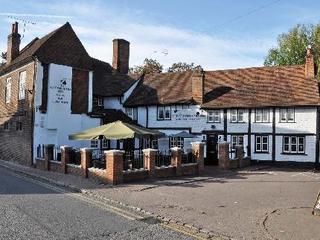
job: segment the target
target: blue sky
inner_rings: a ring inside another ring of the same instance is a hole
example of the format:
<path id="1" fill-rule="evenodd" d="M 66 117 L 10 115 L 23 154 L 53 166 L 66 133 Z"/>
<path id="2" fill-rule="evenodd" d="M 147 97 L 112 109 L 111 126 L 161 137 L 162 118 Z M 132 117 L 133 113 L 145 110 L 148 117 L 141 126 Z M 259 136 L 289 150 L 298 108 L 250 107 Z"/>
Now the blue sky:
<path id="1" fill-rule="evenodd" d="M 162 0 L 155 1 L 139 0 L 71 1 L 67 0 L 36 1 L 0 0 L 1 5 L 0 14 L 0 50 L 6 50 L 6 39 L 10 29 L 10 25 L 16 17 L 21 24 L 23 19 L 35 22 L 19 28 L 23 34 L 22 45 L 26 45 L 31 39 L 37 36 L 42 36 L 69 21 L 91 56 L 110 62 L 112 58 L 112 38 L 125 38 L 131 42 L 131 55 L 130 66 L 141 64 L 144 58 L 155 58 L 167 67 L 174 62 L 185 61 L 202 65 L 206 69 L 219 69 L 261 66 L 268 49 L 276 45 L 277 36 L 298 23 L 315 24 L 319 23 L 320 13 L 320 1 L 312 0 L 262 0 L 258 1 L 250 0 L 226 0 L 222 1 L 214 0 Z"/>

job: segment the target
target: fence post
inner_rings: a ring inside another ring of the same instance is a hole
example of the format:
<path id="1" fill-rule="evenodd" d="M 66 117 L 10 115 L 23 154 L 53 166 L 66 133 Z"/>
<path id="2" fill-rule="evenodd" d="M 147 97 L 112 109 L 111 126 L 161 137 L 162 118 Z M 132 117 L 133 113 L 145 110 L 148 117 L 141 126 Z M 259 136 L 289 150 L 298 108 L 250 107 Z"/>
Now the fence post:
<path id="1" fill-rule="evenodd" d="M 123 182 L 123 175 L 124 155 L 124 151 L 118 150 L 108 150 L 110 151 L 105 151 L 106 165 L 106 177 L 107 181 L 114 185 Z"/>
<path id="2" fill-rule="evenodd" d="M 182 159 L 182 149 L 177 147 L 173 147 L 172 149 L 171 147 L 171 165 L 175 167 L 176 169 L 176 174 L 177 176 L 181 176 L 182 174 L 182 169 L 181 165 Z"/>
<path id="3" fill-rule="evenodd" d="M 67 172 L 67 164 L 70 162 L 72 147 L 66 146 L 62 146 L 60 147 L 61 151 L 61 161 L 62 173 L 66 174 Z"/>
<path id="4" fill-rule="evenodd" d="M 147 149 L 143 149 L 143 155 L 145 167 L 148 171 L 149 173 L 149 177 L 153 178 L 155 175 L 155 163 L 158 150 L 149 148 Z"/>
<path id="5" fill-rule="evenodd" d="M 200 142 L 193 142 L 191 143 L 192 147 L 192 152 L 193 156 L 195 156 L 196 161 L 198 164 L 198 173 L 201 174 L 204 172 L 204 143 Z"/>
<path id="6" fill-rule="evenodd" d="M 235 151 L 237 162 L 238 160 L 238 167 L 242 168 L 243 166 L 244 168 L 245 164 L 243 160 L 244 155 L 243 146 L 239 145 L 237 145 L 236 144 L 235 149 L 236 153 Z"/>
<path id="7" fill-rule="evenodd" d="M 53 151 L 54 145 L 52 144 L 48 144 L 44 145 L 45 150 L 44 153 L 44 164 L 45 170 L 50 171 L 50 161 L 53 160 Z"/>
<path id="8" fill-rule="evenodd" d="M 87 178 L 88 178 L 88 169 L 90 165 L 90 163 L 92 159 L 92 149 L 86 148 L 82 148 L 80 149 L 81 159 L 81 168 L 83 172 L 84 177 Z"/>
<path id="9" fill-rule="evenodd" d="M 219 154 L 219 167 L 222 169 L 229 169 L 230 165 L 229 152 L 229 143 L 227 142 L 222 142 L 218 144 Z"/>

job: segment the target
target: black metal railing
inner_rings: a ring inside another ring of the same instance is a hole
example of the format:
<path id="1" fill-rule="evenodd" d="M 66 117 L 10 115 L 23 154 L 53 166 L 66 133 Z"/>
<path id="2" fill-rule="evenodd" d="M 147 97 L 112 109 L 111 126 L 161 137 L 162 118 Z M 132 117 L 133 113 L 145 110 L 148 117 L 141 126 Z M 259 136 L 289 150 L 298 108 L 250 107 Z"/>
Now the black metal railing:
<path id="1" fill-rule="evenodd" d="M 181 163 L 184 164 L 192 163 L 196 163 L 196 155 L 194 155 L 198 153 L 193 154 L 195 153 L 191 152 L 186 152 L 188 153 L 183 153 L 182 156 Z"/>
<path id="2" fill-rule="evenodd" d="M 92 149 L 92 159 L 91 157 L 90 167 L 92 167 L 102 169 L 106 169 L 106 161 L 104 153 L 102 149 Z"/>
<path id="3" fill-rule="evenodd" d="M 70 164 L 79 165 L 81 164 L 81 156 L 80 149 L 74 148 L 71 150 L 69 162 Z"/>
<path id="4" fill-rule="evenodd" d="M 158 151 L 157 156 L 156 154 L 155 166 L 160 167 L 170 166 L 171 164 L 171 151 Z"/>
<path id="5" fill-rule="evenodd" d="M 126 151 L 124 154 L 124 158 L 123 156 L 124 162 L 124 168 L 125 172 L 127 170 L 141 169 L 144 168 L 144 163 L 143 152 L 140 150 L 136 150 L 132 151 Z"/>

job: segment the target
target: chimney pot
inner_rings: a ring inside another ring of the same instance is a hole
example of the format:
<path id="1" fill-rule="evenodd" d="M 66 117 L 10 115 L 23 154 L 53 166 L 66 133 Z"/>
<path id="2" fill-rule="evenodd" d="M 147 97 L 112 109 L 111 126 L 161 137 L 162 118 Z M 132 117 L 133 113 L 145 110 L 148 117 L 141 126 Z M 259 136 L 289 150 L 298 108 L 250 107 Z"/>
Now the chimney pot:
<path id="1" fill-rule="evenodd" d="M 130 43 L 127 41 L 123 39 L 114 39 L 113 42 L 113 56 L 112 67 L 118 72 L 123 74 L 127 74 L 129 70 L 129 63 L 130 47 Z"/>
<path id="2" fill-rule="evenodd" d="M 12 34 L 18 34 L 18 22 L 16 22 L 12 24 Z"/>

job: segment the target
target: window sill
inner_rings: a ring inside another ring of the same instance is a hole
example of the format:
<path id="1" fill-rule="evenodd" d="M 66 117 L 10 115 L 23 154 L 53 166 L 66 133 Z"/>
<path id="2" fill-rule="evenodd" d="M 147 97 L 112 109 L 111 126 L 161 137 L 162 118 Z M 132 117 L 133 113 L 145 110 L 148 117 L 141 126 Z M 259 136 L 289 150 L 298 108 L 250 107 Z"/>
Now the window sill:
<path id="1" fill-rule="evenodd" d="M 270 152 L 268 151 L 263 151 L 259 152 L 255 151 L 254 154 L 270 154 Z"/>
<path id="2" fill-rule="evenodd" d="M 157 121 L 171 121 L 171 119 L 157 119 Z"/>
<path id="3" fill-rule="evenodd" d="M 293 121 L 279 121 L 279 123 L 298 123 L 295 121 L 291 122 Z"/>
<path id="4" fill-rule="evenodd" d="M 245 124 L 247 122 L 231 122 L 229 123 L 240 124 Z"/>
<path id="5" fill-rule="evenodd" d="M 280 154 L 285 155 L 302 155 L 306 156 L 309 154 L 303 153 L 285 153 L 283 152 Z"/>

